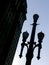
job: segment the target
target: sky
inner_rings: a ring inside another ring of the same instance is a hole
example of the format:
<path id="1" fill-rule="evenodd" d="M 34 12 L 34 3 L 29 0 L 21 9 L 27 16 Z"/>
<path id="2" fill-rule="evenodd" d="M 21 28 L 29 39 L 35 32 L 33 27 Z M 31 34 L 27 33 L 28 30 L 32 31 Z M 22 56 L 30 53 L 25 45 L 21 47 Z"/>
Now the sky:
<path id="1" fill-rule="evenodd" d="M 24 23 L 23 25 L 22 32 L 20 36 L 18 44 L 17 49 L 15 53 L 15 54 L 12 65 L 25 65 L 26 61 L 26 57 L 27 49 L 28 48 L 24 47 L 23 56 L 20 60 L 19 56 L 21 48 L 22 38 L 22 33 L 26 31 L 29 33 L 29 38 L 28 36 L 27 42 L 30 41 L 31 34 L 32 30 L 32 25 L 29 25 L 33 23 L 33 16 L 34 14 L 38 14 L 39 16 L 39 18 L 37 22 L 39 24 L 36 28 L 36 33 L 35 40 L 38 44 L 38 41 L 37 34 L 42 31 L 45 35 L 44 39 L 43 39 L 41 52 L 40 57 L 41 57 L 40 60 L 37 60 L 37 54 L 38 48 L 35 49 L 34 53 L 34 57 L 32 59 L 31 65 L 48 65 L 49 63 L 49 0 L 27 0 L 27 12 L 26 16 L 27 18 Z"/>

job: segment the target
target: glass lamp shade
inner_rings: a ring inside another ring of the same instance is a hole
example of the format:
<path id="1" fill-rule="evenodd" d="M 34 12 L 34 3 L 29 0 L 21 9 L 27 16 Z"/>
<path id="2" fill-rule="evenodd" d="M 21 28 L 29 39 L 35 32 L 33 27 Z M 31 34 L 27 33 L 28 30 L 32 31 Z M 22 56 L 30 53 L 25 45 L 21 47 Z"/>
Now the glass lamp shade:
<path id="1" fill-rule="evenodd" d="M 38 38 L 41 42 L 42 41 L 44 37 L 44 33 L 43 32 L 39 32 L 38 34 Z"/>
<path id="2" fill-rule="evenodd" d="M 33 18 L 35 21 L 36 22 L 38 20 L 39 16 L 38 14 L 34 14 L 33 17 Z"/>
<path id="3" fill-rule="evenodd" d="M 26 40 L 28 38 L 29 34 L 27 31 L 25 32 L 23 32 L 23 40 Z"/>

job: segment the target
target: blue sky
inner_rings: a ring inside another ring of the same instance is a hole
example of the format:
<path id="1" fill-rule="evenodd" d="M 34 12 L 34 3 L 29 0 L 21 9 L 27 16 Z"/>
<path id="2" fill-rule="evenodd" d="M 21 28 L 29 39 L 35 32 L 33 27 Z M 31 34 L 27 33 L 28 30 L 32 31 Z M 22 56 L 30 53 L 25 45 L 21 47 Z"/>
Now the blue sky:
<path id="1" fill-rule="evenodd" d="M 37 60 L 36 56 L 37 58 L 37 49 L 38 51 L 37 47 L 34 52 L 34 59 L 33 57 L 31 65 L 48 65 L 49 63 L 49 0 L 27 0 L 27 12 L 26 17 L 27 15 L 27 20 L 25 21 L 22 29 L 22 33 L 27 30 L 29 34 L 30 34 L 28 39 L 26 40 L 29 41 L 30 41 L 31 31 L 32 31 L 32 27 L 33 26 L 29 25 L 33 23 L 33 16 L 34 14 L 38 14 L 39 16 L 39 18 L 37 22 L 39 24 L 36 29 L 36 33 L 35 40 L 38 44 L 38 42 L 37 36 L 38 32 L 42 32 L 41 31 L 46 34 L 45 35 L 45 36 L 43 40 L 41 52 L 41 59 L 39 60 Z M 23 52 L 23 56 L 20 60 L 19 56 L 21 47 L 22 38 L 22 34 L 21 33 L 18 45 L 17 50 L 15 54 L 14 61 L 13 59 L 13 64 L 11 65 L 25 65 L 26 59 L 25 54 L 26 56 L 27 48 L 25 47 Z"/>

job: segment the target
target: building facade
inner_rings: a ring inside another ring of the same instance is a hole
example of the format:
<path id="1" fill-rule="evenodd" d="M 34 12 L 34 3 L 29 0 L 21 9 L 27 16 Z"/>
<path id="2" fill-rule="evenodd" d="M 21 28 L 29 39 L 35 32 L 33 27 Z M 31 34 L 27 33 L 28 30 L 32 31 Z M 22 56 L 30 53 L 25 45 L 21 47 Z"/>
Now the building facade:
<path id="1" fill-rule="evenodd" d="M 27 5 L 26 0 L 9 0 L 5 3 L 3 4 L 6 4 L 2 6 L 5 8 L 2 9 L 1 7 L 1 13 L 2 11 L 0 21 L 0 65 L 12 65 L 12 63 L 14 56 L 18 43 L 18 42 L 20 35 L 23 24 L 26 19 L 27 7 Z"/>

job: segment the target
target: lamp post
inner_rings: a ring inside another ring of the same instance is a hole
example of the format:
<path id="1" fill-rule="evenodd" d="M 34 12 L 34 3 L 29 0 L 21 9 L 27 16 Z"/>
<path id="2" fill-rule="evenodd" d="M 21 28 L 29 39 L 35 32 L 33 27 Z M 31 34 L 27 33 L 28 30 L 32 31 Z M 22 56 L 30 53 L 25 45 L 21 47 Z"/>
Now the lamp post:
<path id="1" fill-rule="evenodd" d="M 39 44 L 37 44 L 38 46 L 38 54 L 37 58 L 39 61 L 40 57 L 40 51 L 42 47 L 42 44 L 41 44 L 44 37 L 44 33 L 43 32 L 39 32 L 38 35 L 38 40 Z"/>
<path id="2" fill-rule="evenodd" d="M 28 49 L 28 47 L 26 43 L 25 44 L 27 37 L 28 39 L 29 33 L 27 31 L 23 33 L 23 41 L 22 39 L 23 42 L 21 44 L 21 51 L 19 56 L 21 59 L 22 55 L 22 53 L 25 45 Z"/>
<path id="3" fill-rule="evenodd" d="M 34 14 L 33 17 L 34 20 L 32 25 L 33 25 L 32 31 L 31 35 L 30 42 L 26 45 L 25 42 L 29 34 L 30 33 L 26 32 L 23 33 L 27 35 L 24 35 L 23 37 L 23 41 L 20 54 L 21 55 L 19 55 L 21 59 L 22 55 L 23 50 L 21 50 L 25 47 L 24 46 L 28 46 L 29 43 L 29 47 L 27 48 L 26 61 L 26 65 L 31 65 L 31 61 L 34 55 L 33 53 L 36 47 L 38 47 L 38 53 L 37 58 L 39 61 L 40 57 L 40 51 L 42 47 L 42 45 L 41 44 L 44 37 L 44 33 L 42 32 L 38 33 L 38 42 L 40 43 L 37 44 L 34 42 L 36 29 L 37 23 L 37 19 L 38 21 L 39 15 L 38 14 Z M 26 33 L 27 33 L 28 34 L 26 34 Z M 25 40 L 25 41 L 24 42 L 24 40 Z"/>
<path id="4" fill-rule="evenodd" d="M 33 16 L 34 21 L 33 22 L 33 26 L 31 36 L 29 47 L 27 51 L 26 58 L 26 65 L 31 65 L 31 61 L 34 55 L 33 54 L 33 46 L 36 44 L 34 42 L 36 29 L 37 23 L 37 21 L 39 17 L 39 15 L 35 14 Z"/>

